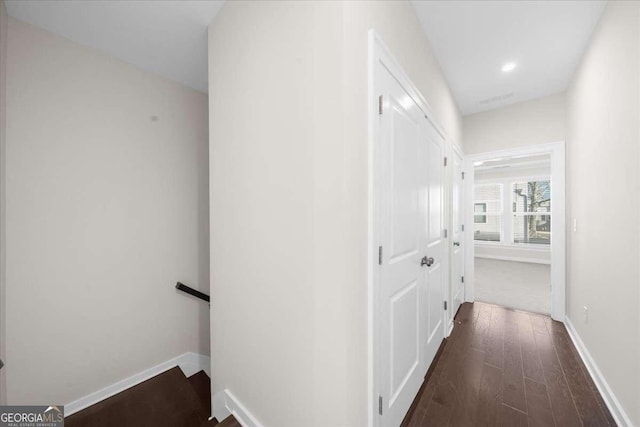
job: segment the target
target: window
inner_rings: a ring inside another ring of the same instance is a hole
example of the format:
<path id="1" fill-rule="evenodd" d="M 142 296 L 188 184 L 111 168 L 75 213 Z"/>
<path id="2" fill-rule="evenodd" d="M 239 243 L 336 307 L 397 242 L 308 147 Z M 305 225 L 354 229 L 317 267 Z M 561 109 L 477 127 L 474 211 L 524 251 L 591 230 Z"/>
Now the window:
<path id="1" fill-rule="evenodd" d="M 538 244 L 549 245 L 551 237 L 551 189 L 549 180 L 539 180 L 535 181 L 514 182 L 512 185 L 512 217 L 513 243 Z"/>
<path id="2" fill-rule="evenodd" d="M 503 214 L 502 195 L 503 188 L 502 184 L 480 184 L 475 186 L 474 197 L 474 240 L 482 241 L 497 242 L 502 241 L 502 218 Z"/>
<path id="3" fill-rule="evenodd" d="M 474 240 L 478 242 L 486 242 L 510 245 L 538 245 L 542 247 L 549 247 L 551 242 L 551 184 L 548 177 L 527 179 L 517 178 L 504 178 L 497 182 L 487 181 L 474 185 Z"/>
<path id="4" fill-rule="evenodd" d="M 487 219 L 486 215 L 476 215 L 479 213 L 486 213 L 486 203 L 475 203 L 474 208 L 474 223 L 481 224 L 485 224 L 487 223 Z"/>

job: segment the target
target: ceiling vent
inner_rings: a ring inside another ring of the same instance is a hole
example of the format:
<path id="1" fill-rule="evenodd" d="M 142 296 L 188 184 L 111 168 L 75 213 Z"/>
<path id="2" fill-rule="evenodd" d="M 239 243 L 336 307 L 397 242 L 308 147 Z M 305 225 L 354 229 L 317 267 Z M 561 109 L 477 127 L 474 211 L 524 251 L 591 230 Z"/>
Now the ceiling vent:
<path id="1" fill-rule="evenodd" d="M 483 104 L 484 105 L 494 103 L 500 101 L 501 101 L 514 97 L 514 92 L 512 92 L 502 95 L 496 96 L 479 101 L 479 104 Z"/>

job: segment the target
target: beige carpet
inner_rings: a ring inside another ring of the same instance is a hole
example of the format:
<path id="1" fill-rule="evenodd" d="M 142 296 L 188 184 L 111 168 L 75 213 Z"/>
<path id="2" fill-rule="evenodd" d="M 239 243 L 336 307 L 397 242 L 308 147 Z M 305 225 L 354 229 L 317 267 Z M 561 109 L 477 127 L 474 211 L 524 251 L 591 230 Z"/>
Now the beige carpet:
<path id="1" fill-rule="evenodd" d="M 550 265 L 497 260 L 480 258 L 475 258 L 475 300 L 494 304 L 506 307 L 544 314 L 549 314 L 551 309 Z"/>

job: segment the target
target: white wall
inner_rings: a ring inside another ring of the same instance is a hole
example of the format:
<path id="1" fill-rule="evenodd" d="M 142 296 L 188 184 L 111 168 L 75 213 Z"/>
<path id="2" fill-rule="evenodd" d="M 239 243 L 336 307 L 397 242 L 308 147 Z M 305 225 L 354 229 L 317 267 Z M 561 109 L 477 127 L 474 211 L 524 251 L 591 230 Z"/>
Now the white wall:
<path id="1" fill-rule="evenodd" d="M 314 389 L 313 267 L 313 104 L 314 4 L 309 2 L 227 2 L 209 28 L 211 260 L 211 295 L 214 302 L 211 313 L 211 344 L 213 393 L 228 388 L 266 426 L 313 425 L 312 398 Z"/>
<path id="2" fill-rule="evenodd" d="M 5 282 L 6 264 L 5 235 L 6 231 L 5 224 L 5 185 L 6 181 L 5 177 L 6 129 L 6 85 L 7 41 L 7 15 L 4 1 L 0 0 L 0 360 L 5 360 L 6 350 L 6 286 Z M 6 368 L 0 369 L 0 405 L 6 404 Z"/>
<path id="3" fill-rule="evenodd" d="M 640 3 L 611 1 L 607 6 L 567 94 L 568 225 L 568 315 L 612 390 L 635 425 L 640 425 L 640 270 L 640 224 L 637 219 L 640 206 L 640 59 Z M 583 305 L 589 308 L 588 324 L 584 319 Z M 577 219 L 577 232 L 570 231 L 573 219 Z"/>
<path id="4" fill-rule="evenodd" d="M 474 255 L 477 258 L 483 258 L 504 260 L 508 261 L 527 262 L 541 264 L 551 264 L 551 253 L 550 248 L 546 247 L 532 248 L 528 247 L 508 246 L 503 246 L 488 244 L 482 244 L 476 243 Z"/>
<path id="5" fill-rule="evenodd" d="M 178 280 L 208 291 L 208 271 L 207 96 L 151 74 L 92 50 L 9 18 L 7 117 L 7 314 L 6 369 L 9 404 L 66 403 L 185 352 L 208 353 L 208 306 L 173 289 Z"/>
<path id="6" fill-rule="evenodd" d="M 464 145 L 466 154 L 480 153 L 544 143 L 563 141 L 565 137 L 565 94 L 559 94 L 513 105 L 498 109 L 466 116 L 463 120 Z"/>
<path id="7" fill-rule="evenodd" d="M 209 41 L 210 74 L 211 296 L 218 304 L 211 314 L 213 383 L 214 393 L 227 387 L 265 426 L 365 426 L 368 414 L 367 331 L 367 33 L 371 27 L 378 31 L 432 106 L 454 142 L 461 142 L 460 116 L 410 2 L 227 2 L 210 26 Z"/>

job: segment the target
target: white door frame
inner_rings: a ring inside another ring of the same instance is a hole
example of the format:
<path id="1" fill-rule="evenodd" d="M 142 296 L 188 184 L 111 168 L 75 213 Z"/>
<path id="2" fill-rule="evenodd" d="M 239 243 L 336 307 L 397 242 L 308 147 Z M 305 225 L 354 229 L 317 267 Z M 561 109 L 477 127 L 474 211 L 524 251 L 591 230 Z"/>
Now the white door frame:
<path id="1" fill-rule="evenodd" d="M 419 91 L 411 81 L 378 34 L 371 28 L 368 35 L 368 213 L 367 271 L 368 301 L 368 346 L 367 375 L 368 417 L 367 426 L 372 427 L 379 427 L 378 400 L 378 374 L 377 369 L 378 359 L 376 352 L 378 341 L 376 319 L 379 281 L 378 268 L 378 242 L 380 241 L 377 220 L 375 213 L 378 190 L 378 167 L 377 162 L 379 149 L 378 126 L 379 115 L 378 94 L 376 86 L 376 68 L 378 64 L 382 63 L 398 81 L 403 87 L 445 140 L 445 148 L 448 143 L 444 130 L 435 117 L 433 111 Z M 447 336 L 447 315 L 444 311 L 442 326 L 444 330 L 444 335 Z M 444 271 L 449 272 L 449 253 L 444 258 Z M 445 289 L 449 286 L 445 278 Z"/>
<path id="2" fill-rule="evenodd" d="M 551 159 L 552 202 L 551 225 L 551 284 L 552 288 L 551 305 L 551 317 L 555 320 L 564 322 L 566 307 L 566 278 L 565 274 L 566 232 L 565 197 L 566 188 L 565 167 L 565 141 L 549 143 L 476 154 L 465 156 L 465 197 L 466 213 L 465 217 L 466 231 L 472 231 L 474 220 L 473 206 L 474 170 L 473 163 L 503 157 L 550 154 Z M 465 295 L 466 301 L 473 302 L 474 298 L 475 271 L 474 264 L 475 250 L 473 236 L 473 232 L 467 232 L 465 238 L 467 249 L 465 256 Z"/>
<path id="3" fill-rule="evenodd" d="M 448 254 L 449 258 L 449 274 L 447 282 L 448 294 L 448 305 L 451 309 L 446 313 L 448 322 L 447 330 L 445 336 L 448 337 L 453 329 L 454 323 L 454 317 L 456 313 L 453 309 L 453 281 L 458 279 L 453 274 L 454 265 L 453 260 L 454 253 L 451 239 L 454 235 L 453 202 L 453 193 L 455 178 L 454 162 L 453 157 L 457 154 L 462 160 L 462 171 L 466 171 L 466 159 L 462 148 L 456 144 L 447 144 L 450 149 L 448 156 L 449 161 L 447 167 L 450 170 L 446 172 L 447 178 L 447 185 L 446 192 L 448 199 L 445 206 L 448 210 L 447 221 L 447 228 L 449 236 Z M 461 207 L 463 223 L 466 222 L 466 210 L 465 208 L 468 197 L 464 182 L 461 189 L 463 203 Z M 466 255 L 463 254 L 462 276 L 466 275 Z M 463 288 L 463 302 L 467 301 L 466 296 L 466 285 Z M 466 238 L 462 247 L 464 252 L 466 252 Z M 463 231 L 463 238 L 468 234 Z"/>

